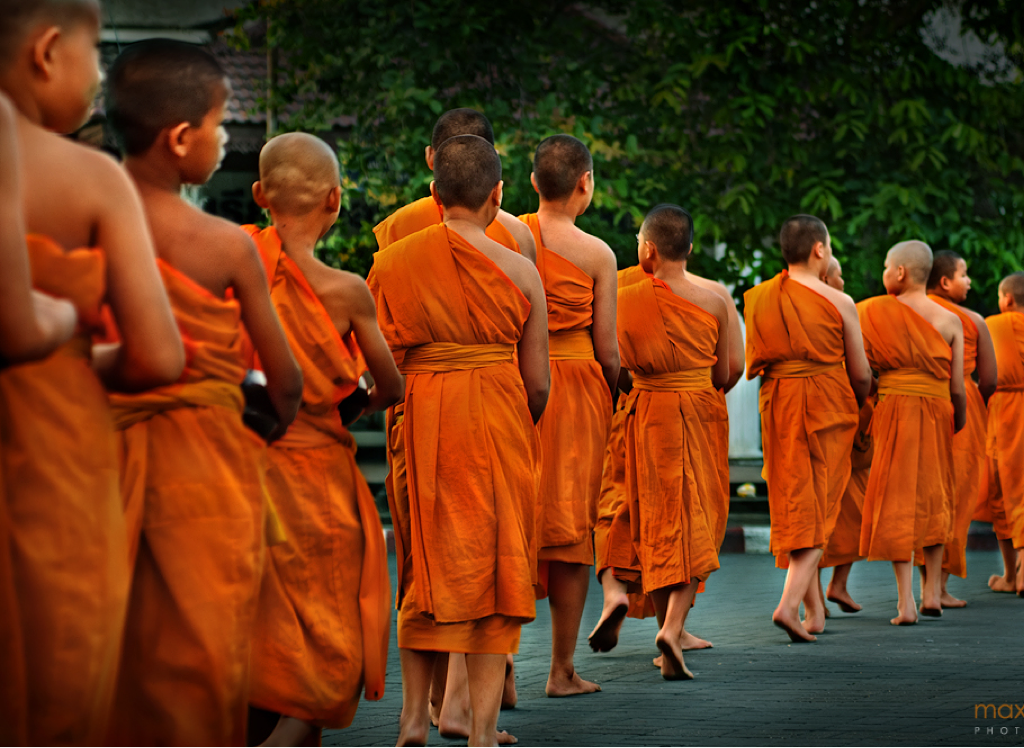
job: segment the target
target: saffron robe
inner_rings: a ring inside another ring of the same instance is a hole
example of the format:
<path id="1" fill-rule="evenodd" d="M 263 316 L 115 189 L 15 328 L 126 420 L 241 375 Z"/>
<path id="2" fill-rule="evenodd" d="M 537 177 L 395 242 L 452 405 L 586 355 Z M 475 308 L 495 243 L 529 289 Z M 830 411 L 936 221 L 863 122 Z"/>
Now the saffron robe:
<path id="1" fill-rule="evenodd" d="M 986 319 L 994 344 L 998 374 L 997 389 L 990 399 L 987 429 L 987 452 L 989 459 L 993 528 L 1000 539 L 1011 539 L 1016 549 L 1024 548 L 1024 420 L 1024 312 L 1006 312 Z"/>
<path id="2" fill-rule="evenodd" d="M 367 282 L 376 299 L 379 325 L 406 380 L 406 397 L 390 424 L 389 449 L 403 456 L 406 491 L 389 494 L 396 535 L 399 622 L 398 643 L 401 648 L 450 652 L 507 654 L 517 652 L 520 626 L 535 617 L 533 586 L 536 572 L 535 509 L 539 471 L 539 445 L 518 366 L 512 359 L 531 307 L 525 297 L 498 267 L 459 235 L 442 224 L 414 234 L 377 253 Z"/>
<path id="3" fill-rule="evenodd" d="M 368 699 L 378 700 L 383 696 L 390 623 L 390 586 L 383 532 L 374 499 L 355 462 L 355 440 L 342 424 L 337 404 L 355 390 L 363 369 L 353 332 L 340 337 L 329 315 L 297 265 L 284 252 L 276 230 L 247 226 L 267 267 L 272 302 L 303 373 L 303 396 L 299 413 L 285 435 L 268 449 L 267 487 L 283 525 L 286 542 L 268 550 L 253 641 L 251 705 L 329 728 L 347 728 L 353 719 L 364 683 Z"/>
<path id="4" fill-rule="evenodd" d="M 770 547 L 778 567 L 787 569 L 790 551 L 826 547 L 838 517 L 841 499 L 851 473 L 851 455 L 859 419 L 857 402 L 844 367 L 845 355 L 843 319 L 829 299 L 791 278 L 785 271 L 745 293 L 746 351 L 747 379 L 764 375 L 759 398 L 764 459 L 763 476 L 767 483 L 771 522 Z"/>
<path id="5" fill-rule="evenodd" d="M 118 467 L 115 434 L 103 386 L 91 368 L 91 330 L 100 324 L 100 308 L 106 293 L 106 262 L 102 251 L 94 249 L 65 250 L 46 236 L 28 235 L 27 244 L 34 288 L 73 301 L 81 321 L 76 336 L 43 360 L 9 366 L 0 372 L 0 473 L 2 480 L 8 540 L 16 606 L 0 611 L 5 626 L 21 639 L 14 661 L 1 667 L 5 694 L 9 688 L 22 707 L 16 721 L 0 728 L 4 737 L 27 739 L 30 744 L 103 744 L 112 706 L 127 599 L 129 575 L 124 520 L 118 488 Z M 4 646 L 18 646 L 15 638 Z"/>
<path id="6" fill-rule="evenodd" d="M 840 503 L 840 508 L 835 527 L 826 547 L 818 568 L 824 568 L 853 563 L 863 559 L 859 551 L 863 506 L 873 453 L 873 446 L 870 433 L 870 425 L 874 410 L 875 402 L 873 397 L 866 400 L 860 411 L 858 427 L 851 456 L 851 474 Z"/>
<path id="7" fill-rule="evenodd" d="M 652 278 L 620 289 L 618 301 L 618 336 L 623 364 L 633 375 L 633 386 L 626 403 L 626 493 L 633 536 L 642 571 L 644 592 L 704 579 L 719 567 L 718 550 L 724 536 L 729 504 L 728 417 L 724 395 L 712 386 L 711 375 L 719 333 L 718 319 L 703 309 L 675 295 L 665 283 Z"/>
<path id="8" fill-rule="evenodd" d="M 869 560 L 912 561 L 915 550 L 945 543 L 949 533 L 955 488 L 952 460 L 953 412 L 949 390 L 952 351 L 935 327 L 895 297 L 881 296 L 859 302 L 858 309 L 868 361 L 879 374 L 878 402 L 871 425 L 874 453 L 864 502 L 860 554 Z"/>
<path id="9" fill-rule="evenodd" d="M 964 381 L 967 399 L 967 418 L 965 427 L 953 436 L 953 459 L 955 483 L 954 504 L 950 535 L 945 543 L 942 567 L 943 571 L 966 579 L 966 543 L 972 516 L 979 501 L 982 473 L 985 468 L 985 450 L 987 423 L 987 408 L 977 384 L 971 376 L 976 368 L 979 332 L 973 319 L 957 305 L 935 295 L 929 295 L 930 299 L 957 315 L 962 323 L 964 338 Z"/>
<path id="10" fill-rule="evenodd" d="M 173 312 L 186 347 L 187 364 L 176 384 L 134 394 L 112 394 L 110 400 L 121 435 L 122 493 L 136 554 L 112 737 L 118 744 L 244 745 L 248 705 L 250 645 L 262 568 L 265 492 L 265 443 L 242 423 L 243 399 L 240 384 L 246 372 L 240 305 L 235 299 L 219 299 L 162 260 L 157 260 Z"/>
<path id="11" fill-rule="evenodd" d="M 530 229 L 537 246 L 537 265 L 545 290 L 547 302 L 551 380 L 550 396 L 544 414 L 537 425 L 541 443 L 541 486 L 539 495 L 538 540 L 538 598 L 547 596 L 547 561 L 592 565 L 594 557 L 592 534 L 596 521 L 604 453 L 607 445 L 612 411 L 611 396 L 600 365 L 595 359 L 591 329 L 593 321 L 594 283 L 592 278 L 570 261 L 543 245 L 538 215 L 530 214 L 519 217 Z"/>
<path id="12" fill-rule="evenodd" d="M 443 208 L 430 196 L 419 199 L 397 210 L 374 227 L 373 231 L 377 240 L 379 249 L 383 250 L 395 242 L 429 227 L 441 224 L 443 220 Z M 518 244 L 512 235 L 499 221 L 495 220 L 487 227 L 486 236 L 516 252 L 521 254 Z"/>

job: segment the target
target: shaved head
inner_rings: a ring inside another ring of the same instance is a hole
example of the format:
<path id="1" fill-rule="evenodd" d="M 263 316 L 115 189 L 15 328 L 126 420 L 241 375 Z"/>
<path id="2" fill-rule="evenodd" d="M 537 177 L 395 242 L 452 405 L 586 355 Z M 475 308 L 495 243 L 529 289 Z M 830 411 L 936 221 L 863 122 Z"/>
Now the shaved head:
<path id="1" fill-rule="evenodd" d="M 1018 310 L 1024 310 L 1024 272 L 1017 271 L 1007 276 L 1000 282 L 999 291 L 1010 295 L 1013 299 Z"/>
<path id="2" fill-rule="evenodd" d="M 442 205 L 447 208 L 462 207 L 475 211 L 481 209 L 501 179 L 502 171 L 500 159 L 492 144 L 480 137 L 472 135 L 461 135 L 447 139 L 436 152 L 434 160 L 434 176 L 435 188 Z"/>
<path id="3" fill-rule="evenodd" d="M 688 257 L 691 249 L 693 230 L 692 217 L 682 208 L 673 204 L 660 204 L 651 210 L 645 218 L 641 228 L 643 239 L 653 243 L 661 256 L 670 261 L 681 261 Z"/>
<path id="4" fill-rule="evenodd" d="M 783 259 L 790 265 L 806 263 L 811 256 L 814 246 L 819 242 L 826 245 L 829 240 L 828 230 L 824 222 L 814 216 L 801 214 L 793 216 L 785 221 L 780 232 L 780 242 Z"/>
<path id="5" fill-rule="evenodd" d="M 943 278 L 953 279 L 955 277 L 959 263 L 964 260 L 960 255 L 950 250 L 942 250 L 934 253 L 932 267 L 927 284 L 928 289 L 938 288 L 941 284 Z"/>
<path id="6" fill-rule="evenodd" d="M 590 151 L 583 142 L 565 133 L 546 138 L 538 146 L 534 157 L 533 170 L 537 188 L 541 197 L 549 201 L 564 201 L 572 195 L 579 180 L 586 172 L 593 171 L 593 161 Z"/>
<path id="7" fill-rule="evenodd" d="M 98 0 L 0 0 L 0 67 L 5 68 L 13 61 L 21 46 L 25 36 L 35 28 L 41 26 L 68 26 L 87 20 L 100 21 L 100 8 Z"/>
<path id="8" fill-rule="evenodd" d="M 109 121 L 120 139 L 123 150 L 129 155 L 138 155 L 148 150 L 163 130 L 186 122 L 197 128 L 209 112 L 221 105 L 230 93 L 230 86 L 223 68 L 212 55 L 197 45 L 168 39 L 151 39 L 130 45 L 117 57 L 109 71 L 107 101 Z"/>
<path id="9" fill-rule="evenodd" d="M 476 110 L 468 108 L 456 108 L 448 111 L 441 115 L 434 127 L 431 139 L 431 147 L 436 151 L 447 139 L 461 135 L 475 135 L 494 145 L 494 136 L 491 124 L 485 115 Z"/>
<path id="10" fill-rule="evenodd" d="M 281 215 L 294 216 L 306 215 L 323 207 L 327 194 L 340 184 L 339 166 L 336 154 L 328 144 L 319 138 L 305 133 L 286 133 L 272 138 L 261 150 L 259 158 L 259 172 L 262 189 L 272 211 Z"/>
<path id="11" fill-rule="evenodd" d="M 888 259 L 893 269 L 903 266 L 907 272 L 909 281 L 916 285 L 926 285 L 932 269 L 933 257 L 932 251 L 928 245 L 920 241 L 912 240 L 898 243 L 889 250 Z"/>

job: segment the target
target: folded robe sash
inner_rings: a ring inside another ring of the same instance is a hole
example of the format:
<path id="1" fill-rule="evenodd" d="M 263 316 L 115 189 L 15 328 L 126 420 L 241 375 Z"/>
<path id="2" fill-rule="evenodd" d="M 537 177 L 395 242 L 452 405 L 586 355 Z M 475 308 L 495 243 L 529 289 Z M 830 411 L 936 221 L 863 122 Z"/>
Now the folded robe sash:
<path id="1" fill-rule="evenodd" d="M 504 363 L 512 363 L 516 347 L 512 344 L 494 344 L 464 345 L 453 343 L 438 342 L 426 344 L 409 349 L 406 353 L 400 369 L 403 374 L 432 373 L 463 371 L 484 368 Z"/>
<path id="2" fill-rule="evenodd" d="M 904 395 L 922 397 L 931 397 L 950 400 L 949 379 L 942 379 L 916 369 L 896 369 L 879 372 L 878 393 L 881 398 L 887 395 Z"/>
<path id="3" fill-rule="evenodd" d="M 593 340 L 589 330 L 569 330 L 550 333 L 549 338 L 549 359 L 554 360 L 594 360 L 594 351 Z"/>

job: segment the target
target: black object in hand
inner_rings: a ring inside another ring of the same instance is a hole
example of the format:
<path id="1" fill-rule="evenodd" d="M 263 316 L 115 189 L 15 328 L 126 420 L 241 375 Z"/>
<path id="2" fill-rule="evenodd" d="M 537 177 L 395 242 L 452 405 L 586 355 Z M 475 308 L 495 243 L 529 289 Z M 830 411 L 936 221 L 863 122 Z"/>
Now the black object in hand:
<path id="1" fill-rule="evenodd" d="M 242 390 L 245 400 L 243 415 L 243 422 L 264 440 L 268 440 L 278 427 L 280 422 L 278 416 L 269 396 L 266 386 L 266 378 L 262 371 L 249 369 L 241 385 Z"/>
<path id="2" fill-rule="evenodd" d="M 360 378 L 354 391 L 339 403 L 338 409 L 343 425 L 347 427 L 356 421 L 363 413 L 369 403 L 369 390 L 372 386 L 372 379 L 367 371 Z"/>

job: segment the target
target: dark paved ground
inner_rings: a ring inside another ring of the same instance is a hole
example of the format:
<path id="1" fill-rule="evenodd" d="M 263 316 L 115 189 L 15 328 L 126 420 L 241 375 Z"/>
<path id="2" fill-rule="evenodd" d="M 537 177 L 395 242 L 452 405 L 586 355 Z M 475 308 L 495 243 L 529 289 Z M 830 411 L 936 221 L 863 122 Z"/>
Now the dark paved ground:
<path id="1" fill-rule="evenodd" d="M 521 745 L 1024 745 L 1024 695 L 1024 599 L 991 593 L 985 584 L 990 573 L 1002 570 L 997 552 L 968 552 L 969 580 L 951 579 L 951 592 L 968 600 L 968 609 L 948 611 L 942 618 L 899 629 L 887 623 L 895 613 L 896 590 L 890 564 L 858 563 L 851 574 L 850 591 L 866 610 L 849 616 L 834 610 L 826 631 L 815 644 L 795 645 L 769 621 L 785 577 L 767 555 L 726 555 L 690 616 L 687 629 L 714 642 L 714 649 L 686 654 L 686 662 L 697 678 L 689 682 L 665 682 L 651 665 L 656 622 L 627 620 L 619 646 L 610 654 L 594 655 L 585 642 L 601 611 L 600 587 L 592 581 L 576 656 L 577 671 L 602 685 L 602 693 L 566 699 L 547 699 L 544 693 L 550 647 L 550 621 L 546 602 L 539 603 L 537 621 L 524 628 L 517 663 L 519 708 L 501 713 L 500 726 L 518 737 Z M 363 702 L 350 729 L 325 733 L 324 745 L 394 745 L 401 706 L 401 687 L 397 651 L 393 640 L 386 697 L 378 703 Z M 1001 711 L 1008 719 L 975 717 L 975 704 L 1014 705 Z M 431 732 L 431 745 L 458 745 Z"/>

